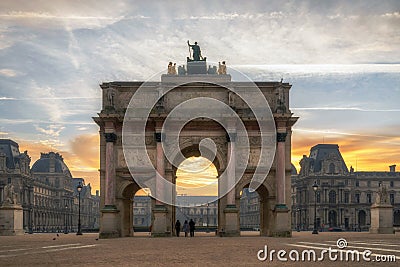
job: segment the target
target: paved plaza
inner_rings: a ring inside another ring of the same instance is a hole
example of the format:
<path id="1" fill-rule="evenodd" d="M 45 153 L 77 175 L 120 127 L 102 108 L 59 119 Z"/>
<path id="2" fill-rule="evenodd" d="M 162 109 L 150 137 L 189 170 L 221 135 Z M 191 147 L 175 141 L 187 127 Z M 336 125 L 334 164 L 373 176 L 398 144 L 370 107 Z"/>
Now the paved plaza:
<path id="1" fill-rule="evenodd" d="M 301 259 L 302 250 L 314 250 L 318 258 L 323 249 L 337 249 L 337 239 L 344 238 L 348 244 L 340 250 L 356 250 L 362 252 L 366 250 L 370 250 L 369 262 L 364 261 L 361 256 L 359 262 L 350 262 L 340 261 L 340 254 L 337 252 L 337 261 L 330 261 L 326 252 L 323 262 L 324 266 L 397 266 L 400 259 L 400 245 L 399 232 L 395 235 L 382 235 L 348 232 L 331 233 L 325 232 L 314 236 L 309 232 L 294 232 L 292 238 L 275 238 L 255 236 L 254 232 L 245 232 L 243 237 L 227 238 L 216 237 L 205 233 L 199 233 L 193 238 L 178 237 L 162 238 L 150 238 L 147 233 L 139 233 L 137 237 L 113 239 L 98 239 L 98 234 L 86 234 L 79 236 L 72 234 L 38 234 L 9 237 L 0 236 L 0 266 L 268 266 L 303 266 L 307 265 L 316 266 L 321 263 L 317 261 L 293 262 L 288 255 L 291 250 L 298 250 Z M 257 254 L 262 258 L 265 252 L 257 253 L 267 245 L 268 256 L 272 250 L 277 251 L 283 249 L 288 253 L 284 256 L 289 260 L 286 262 L 278 261 L 276 251 L 271 262 L 269 256 L 264 262 L 258 259 Z M 397 262 L 386 263 L 379 262 L 375 259 L 397 260 Z M 383 255 L 395 255 L 391 259 Z M 292 252 L 292 256 L 297 255 Z"/>

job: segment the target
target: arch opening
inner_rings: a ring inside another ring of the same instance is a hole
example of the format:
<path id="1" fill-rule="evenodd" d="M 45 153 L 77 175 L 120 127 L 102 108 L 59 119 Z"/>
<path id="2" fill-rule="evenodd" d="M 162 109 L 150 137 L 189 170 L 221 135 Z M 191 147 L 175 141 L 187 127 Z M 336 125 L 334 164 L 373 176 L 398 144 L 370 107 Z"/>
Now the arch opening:
<path id="1" fill-rule="evenodd" d="M 182 226 L 186 220 L 188 222 L 192 219 L 195 223 L 196 232 L 210 233 L 214 233 L 218 226 L 218 172 L 215 164 L 208 159 L 200 156 L 190 156 L 180 164 L 176 171 L 175 182 L 177 186 L 175 204 L 176 202 L 174 223 L 179 220 Z"/>

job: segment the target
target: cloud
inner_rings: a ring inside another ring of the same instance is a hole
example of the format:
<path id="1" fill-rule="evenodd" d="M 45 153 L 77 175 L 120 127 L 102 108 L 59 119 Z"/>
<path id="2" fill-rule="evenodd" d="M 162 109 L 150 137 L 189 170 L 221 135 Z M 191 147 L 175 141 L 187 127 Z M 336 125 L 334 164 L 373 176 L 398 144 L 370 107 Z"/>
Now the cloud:
<path id="1" fill-rule="evenodd" d="M 36 129 L 40 132 L 46 135 L 48 135 L 52 137 L 58 137 L 63 129 L 65 129 L 65 127 L 58 125 L 49 125 L 47 128 L 47 129 L 39 127 L 40 126 L 35 126 Z"/>
<path id="2" fill-rule="evenodd" d="M 299 162 L 303 155 L 309 155 L 309 152 L 312 146 L 323 143 L 338 144 L 343 157 L 348 167 L 351 165 L 355 168 L 357 164 L 357 171 L 388 171 L 388 166 L 397 162 L 399 165 L 400 155 L 400 136 L 380 136 L 345 133 L 340 133 L 336 132 L 332 133 L 313 130 L 307 131 L 298 131 L 295 129 L 292 136 L 292 162 L 299 171 Z"/>
<path id="3" fill-rule="evenodd" d="M 8 97 L 0 97 L 0 101 L 3 100 L 15 100 L 15 98 L 10 97 L 12 98 Z"/>
<path id="4" fill-rule="evenodd" d="M 2 75 L 8 77 L 14 77 L 18 75 L 18 72 L 14 70 L 10 69 L 0 69 L 0 75 Z"/>
<path id="5" fill-rule="evenodd" d="M 82 134 L 77 136 L 72 140 L 69 143 L 70 148 L 72 153 L 75 155 L 75 159 L 73 163 L 74 169 L 83 169 L 92 171 L 100 168 L 99 160 L 100 156 L 99 155 L 99 151 L 100 143 L 98 134 Z"/>

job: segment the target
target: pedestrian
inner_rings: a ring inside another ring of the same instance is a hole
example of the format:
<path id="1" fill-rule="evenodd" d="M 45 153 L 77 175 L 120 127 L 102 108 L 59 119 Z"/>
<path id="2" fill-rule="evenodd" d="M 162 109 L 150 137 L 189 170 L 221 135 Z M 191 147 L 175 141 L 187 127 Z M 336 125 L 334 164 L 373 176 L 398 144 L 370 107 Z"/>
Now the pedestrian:
<path id="1" fill-rule="evenodd" d="M 185 237 L 187 237 L 189 232 L 189 225 L 187 220 L 185 220 L 183 225 L 183 229 L 182 230 L 184 231 L 185 235 Z"/>
<path id="2" fill-rule="evenodd" d="M 179 237 L 181 228 L 181 224 L 179 220 L 177 220 L 175 224 L 176 236 Z"/>
<path id="3" fill-rule="evenodd" d="M 194 237 L 195 226 L 195 222 L 191 219 L 190 218 L 189 227 L 190 233 L 190 237 Z"/>

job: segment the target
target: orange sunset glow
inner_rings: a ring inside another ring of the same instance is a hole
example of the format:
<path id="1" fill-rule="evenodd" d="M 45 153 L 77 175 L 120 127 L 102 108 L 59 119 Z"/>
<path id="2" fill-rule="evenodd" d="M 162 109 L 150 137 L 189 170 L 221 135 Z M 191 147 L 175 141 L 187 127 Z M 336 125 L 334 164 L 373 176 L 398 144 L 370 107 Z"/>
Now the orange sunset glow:
<path id="1" fill-rule="evenodd" d="M 292 150 L 291 161 L 299 172 L 300 169 L 299 162 L 304 154 L 308 156 L 311 147 L 321 143 L 338 144 L 343 157 L 348 167 L 352 166 L 357 171 L 388 171 L 388 166 L 394 164 L 399 164 L 400 150 L 393 149 L 393 144 L 397 145 L 400 144 L 400 137 L 388 137 L 361 135 L 356 134 L 352 135 L 313 132 L 298 130 L 294 129 L 292 136 Z M 25 141 L 19 141 L 21 151 L 27 150 L 32 159 L 31 167 L 36 160 L 40 158 L 40 153 L 52 151 L 60 153 L 63 157 L 73 176 L 74 177 L 81 177 L 85 179 L 86 184 L 90 183 L 92 187 L 93 193 L 99 189 L 99 138 L 97 134 L 83 134 L 70 141 L 71 151 L 59 150 L 56 147 L 40 143 L 29 143 Z M 214 183 L 217 176 L 217 172 L 214 165 L 206 159 L 199 157 L 192 157 L 183 162 L 177 172 L 177 184 L 186 188 L 177 194 L 191 194 L 190 188 L 198 188 L 204 185 Z M 215 184 L 215 192 L 204 192 L 204 195 L 217 195 L 217 184 Z"/>

